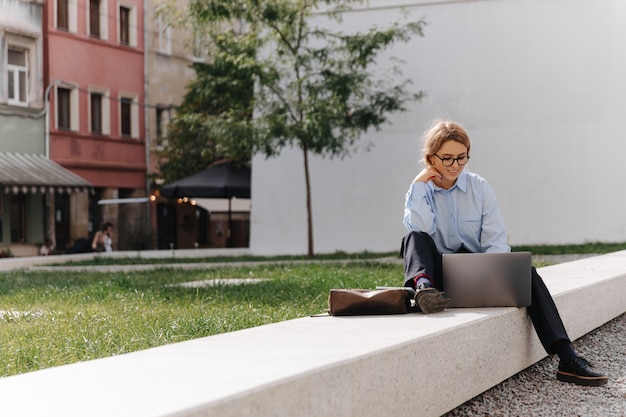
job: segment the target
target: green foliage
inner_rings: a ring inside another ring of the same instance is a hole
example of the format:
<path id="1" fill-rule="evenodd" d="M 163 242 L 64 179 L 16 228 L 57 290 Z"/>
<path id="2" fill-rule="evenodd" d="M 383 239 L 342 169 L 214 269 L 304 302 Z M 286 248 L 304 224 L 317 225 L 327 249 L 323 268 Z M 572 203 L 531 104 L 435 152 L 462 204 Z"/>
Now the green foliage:
<path id="1" fill-rule="evenodd" d="M 256 82 L 255 101 L 256 117 L 250 120 L 253 130 L 252 152 L 260 152 L 268 156 L 278 155 L 285 146 L 294 145 L 318 155 L 329 156 L 343 156 L 348 153 L 361 134 L 371 128 L 379 129 L 381 125 L 387 122 L 389 113 L 405 110 L 407 101 L 419 99 L 423 94 L 407 92 L 410 80 L 399 80 L 401 73 L 396 65 L 391 74 L 373 74 L 372 67 L 380 54 L 396 42 L 407 41 L 414 35 L 421 35 L 423 22 L 413 22 L 403 25 L 395 23 L 386 29 L 372 28 L 364 33 L 346 34 L 320 26 L 312 26 L 311 22 L 318 7 L 325 4 L 328 9 L 326 16 L 337 23 L 341 20 L 341 12 L 348 9 L 349 2 L 337 2 L 270 0 L 271 1 L 227 2 L 217 7 L 215 2 L 194 1 L 192 9 L 198 22 L 209 25 L 221 22 L 220 29 L 228 22 L 239 21 L 246 22 L 245 30 L 218 31 L 212 34 L 213 46 L 208 49 L 212 54 L 225 52 L 231 61 L 252 74 Z M 246 53 L 251 48 L 258 52 L 252 57 Z M 214 60 L 221 59 L 222 55 L 212 56 Z"/>
<path id="2" fill-rule="evenodd" d="M 252 115 L 253 80 L 251 75 L 232 63 L 228 58 L 214 60 L 211 64 L 194 64 L 196 78 L 191 84 L 177 115 L 172 121 L 165 148 L 160 155 L 165 159 L 160 168 L 165 182 L 171 182 L 196 173 L 208 167 L 214 162 L 221 159 L 232 159 L 238 161 L 249 161 L 250 157 L 251 130 L 248 122 Z"/>
<path id="3" fill-rule="evenodd" d="M 210 1 L 198 0 L 190 2 L 186 25 L 203 32 L 207 40 L 205 47 L 211 61 L 205 65 L 195 65 L 197 80 L 193 82 L 173 126 L 169 139 L 170 144 L 163 155 L 169 159 L 163 169 L 164 173 L 178 161 L 189 160 L 191 167 L 226 156 L 240 159 L 257 151 L 269 156 L 278 155 L 285 146 L 294 145 L 317 154 L 327 156 L 342 156 L 348 153 L 361 134 L 372 128 L 377 129 L 388 121 L 388 114 L 406 109 L 407 102 L 421 98 L 422 92 L 408 93 L 409 79 L 402 80 L 397 60 L 390 60 L 394 65 L 390 73 L 374 75 L 372 68 L 380 54 L 397 42 L 406 42 L 416 35 L 422 35 L 423 20 L 402 25 L 396 22 L 386 29 L 371 28 L 363 33 L 346 34 L 320 26 L 312 26 L 312 18 L 320 19 L 319 8 L 325 8 L 324 16 L 338 24 L 352 1 L 293 1 L 289 0 L 239 1 Z"/>

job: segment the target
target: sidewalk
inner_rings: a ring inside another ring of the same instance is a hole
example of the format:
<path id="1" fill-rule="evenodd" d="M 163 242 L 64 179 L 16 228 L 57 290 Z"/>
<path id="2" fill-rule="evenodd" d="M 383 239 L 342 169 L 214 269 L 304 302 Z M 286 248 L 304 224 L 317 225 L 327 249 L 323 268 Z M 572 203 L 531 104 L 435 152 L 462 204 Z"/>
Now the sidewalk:
<path id="1" fill-rule="evenodd" d="M 32 271 L 81 272 L 85 271 L 100 272 L 116 272 L 147 271 L 159 269 L 176 269 L 191 270 L 217 268 L 232 266 L 243 266 L 289 264 L 329 263 L 376 262 L 402 264 L 402 259 L 398 257 L 388 257 L 357 260 L 320 260 L 316 259 L 296 260 L 241 261 L 234 260 L 230 262 L 188 262 L 118 265 L 41 265 L 48 258 L 40 257 L 24 258 L 17 265 L 4 267 L 0 262 L 0 270 L 25 268 Z M 594 256 L 598 254 L 567 254 L 563 255 L 534 255 L 532 260 L 554 264 L 563 263 Z M 54 260 L 50 258 L 50 263 L 60 263 L 66 260 L 63 256 L 57 256 Z M 163 251 L 163 258 L 169 257 L 171 251 Z M 127 257 L 135 257 L 136 252 L 130 252 Z M 89 256 L 83 256 L 81 260 L 89 260 Z M 28 259 L 32 259 L 33 263 L 29 264 Z"/>

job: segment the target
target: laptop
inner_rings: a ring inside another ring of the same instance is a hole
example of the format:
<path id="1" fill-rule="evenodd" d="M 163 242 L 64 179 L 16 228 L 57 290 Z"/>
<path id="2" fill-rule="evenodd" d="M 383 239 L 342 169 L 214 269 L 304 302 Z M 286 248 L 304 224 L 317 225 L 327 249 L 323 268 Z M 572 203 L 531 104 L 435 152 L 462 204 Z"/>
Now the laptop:
<path id="1" fill-rule="evenodd" d="M 451 303 L 448 307 L 468 307 L 472 308 L 491 307 L 523 307 L 531 304 L 531 252 L 511 252 L 509 253 L 458 253 L 442 255 L 444 290 L 447 296 L 451 298 Z"/>

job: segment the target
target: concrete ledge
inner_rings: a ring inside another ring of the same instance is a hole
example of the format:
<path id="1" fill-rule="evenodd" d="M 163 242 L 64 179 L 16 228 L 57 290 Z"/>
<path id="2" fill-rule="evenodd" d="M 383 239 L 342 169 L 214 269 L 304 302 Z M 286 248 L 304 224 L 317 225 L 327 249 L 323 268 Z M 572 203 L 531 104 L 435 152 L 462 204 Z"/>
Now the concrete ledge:
<path id="1" fill-rule="evenodd" d="M 523 309 L 499 308 L 495 309 L 452 309 L 433 315 L 372 316 L 366 317 L 309 317 L 161 347 L 119 356 L 59 367 L 0 379 L 0 415 L 37 416 L 43 415 L 140 417 L 171 416 L 269 417 L 380 416 L 437 416 L 450 410 L 546 356 Z M 572 339 L 576 339 L 626 311 L 626 250 L 544 268 L 539 271 L 552 293 Z M 411 399 L 414 392 L 421 392 L 423 400 L 419 411 Z"/>

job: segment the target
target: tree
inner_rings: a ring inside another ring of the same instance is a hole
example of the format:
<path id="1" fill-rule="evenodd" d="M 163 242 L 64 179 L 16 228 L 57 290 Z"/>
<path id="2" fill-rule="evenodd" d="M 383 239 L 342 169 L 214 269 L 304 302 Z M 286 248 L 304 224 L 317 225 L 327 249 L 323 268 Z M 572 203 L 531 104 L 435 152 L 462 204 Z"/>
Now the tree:
<path id="1" fill-rule="evenodd" d="M 208 167 L 214 162 L 221 159 L 230 159 L 249 163 L 251 154 L 249 121 L 252 115 L 253 78 L 251 74 L 242 73 L 240 68 L 234 67 L 227 61 L 219 59 L 208 63 L 195 63 L 193 66 L 197 76 L 190 84 L 183 101 L 171 123 L 164 147 L 160 154 L 161 160 L 160 168 L 161 174 L 166 182 L 171 182 L 196 173 Z M 233 120 L 240 120 L 239 127 L 235 130 Z"/>
<path id="2" fill-rule="evenodd" d="M 378 130 L 387 121 L 390 113 L 404 111 L 408 102 L 422 98 L 422 92 L 413 93 L 408 91 L 409 80 L 398 80 L 402 75 L 397 65 L 399 61 L 392 59 L 394 73 L 376 76 L 373 71 L 378 56 L 396 42 L 406 42 L 416 35 L 422 36 L 423 20 L 402 24 L 394 23 L 385 29 L 372 28 L 365 32 L 345 34 L 311 22 L 322 15 L 339 24 L 353 0 L 191 0 L 188 19 L 197 27 L 206 31 L 208 54 L 215 65 L 219 63 L 232 71 L 224 82 L 234 87 L 242 83 L 253 82 L 255 87 L 251 103 L 255 117 L 243 119 L 237 109 L 225 109 L 208 123 L 215 133 L 243 132 L 244 144 L 225 141 L 225 146 L 249 148 L 251 153 L 261 153 L 268 157 L 276 156 L 287 146 L 297 146 L 302 150 L 305 179 L 308 240 L 308 256 L 314 255 L 309 154 L 325 157 L 342 157 L 349 154 L 362 134 L 373 128 Z M 202 97 L 209 100 L 214 92 L 207 88 Z M 229 133 L 231 139 L 238 140 Z"/>

